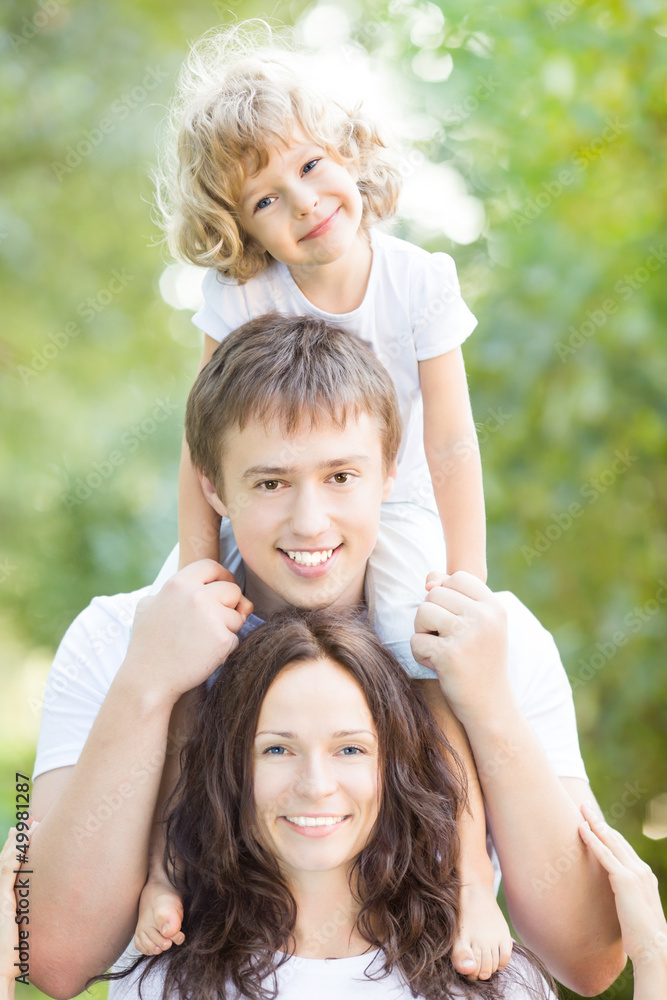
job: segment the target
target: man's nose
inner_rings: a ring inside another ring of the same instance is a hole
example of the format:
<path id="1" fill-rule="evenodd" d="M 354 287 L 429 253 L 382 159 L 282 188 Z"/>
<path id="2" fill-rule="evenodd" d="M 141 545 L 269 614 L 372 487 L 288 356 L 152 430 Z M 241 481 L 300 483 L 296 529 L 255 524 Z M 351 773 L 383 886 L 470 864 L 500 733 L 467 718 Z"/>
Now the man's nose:
<path id="1" fill-rule="evenodd" d="M 317 489 L 305 487 L 294 491 L 290 520 L 290 528 L 294 535 L 315 541 L 318 537 L 329 529 L 331 522 L 324 499 Z"/>

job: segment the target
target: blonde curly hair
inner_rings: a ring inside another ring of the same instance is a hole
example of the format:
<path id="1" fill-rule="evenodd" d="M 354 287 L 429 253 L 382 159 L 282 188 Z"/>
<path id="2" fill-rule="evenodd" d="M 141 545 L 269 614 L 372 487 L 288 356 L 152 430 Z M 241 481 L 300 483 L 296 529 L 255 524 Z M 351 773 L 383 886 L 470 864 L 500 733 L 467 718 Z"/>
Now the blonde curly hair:
<path id="1" fill-rule="evenodd" d="M 210 30 L 192 46 L 178 78 L 177 90 L 167 122 L 167 131 L 156 175 L 156 203 L 162 228 L 173 256 L 200 266 L 212 267 L 242 283 L 264 270 L 273 259 L 265 249 L 245 232 L 239 221 L 238 203 L 243 182 L 267 165 L 272 148 L 283 147 L 297 128 L 339 162 L 356 168 L 363 207 L 361 224 L 363 229 L 394 214 L 401 179 L 375 124 L 362 115 L 360 103 L 351 109 L 343 106 L 306 80 L 307 64 L 283 31 L 280 36 L 265 22 L 256 19 L 230 28 Z"/>

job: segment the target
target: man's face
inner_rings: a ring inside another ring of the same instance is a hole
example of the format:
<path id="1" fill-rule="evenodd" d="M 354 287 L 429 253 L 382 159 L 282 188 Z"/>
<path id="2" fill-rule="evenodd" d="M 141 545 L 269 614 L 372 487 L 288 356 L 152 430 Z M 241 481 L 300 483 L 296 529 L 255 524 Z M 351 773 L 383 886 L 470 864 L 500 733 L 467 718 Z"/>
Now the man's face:
<path id="1" fill-rule="evenodd" d="M 206 479 L 202 483 L 214 508 L 230 518 L 235 538 L 246 567 L 246 592 L 261 617 L 288 606 L 306 609 L 350 605 L 361 601 L 366 564 L 377 538 L 381 502 L 389 496 L 394 479 L 384 471 L 380 430 L 374 419 L 364 413 L 357 419 L 349 419 L 342 430 L 323 417 L 321 426 L 311 426 L 309 419 L 289 438 L 276 420 L 266 425 L 256 420 L 227 434 L 222 461 L 223 497 L 217 497 Z"/>

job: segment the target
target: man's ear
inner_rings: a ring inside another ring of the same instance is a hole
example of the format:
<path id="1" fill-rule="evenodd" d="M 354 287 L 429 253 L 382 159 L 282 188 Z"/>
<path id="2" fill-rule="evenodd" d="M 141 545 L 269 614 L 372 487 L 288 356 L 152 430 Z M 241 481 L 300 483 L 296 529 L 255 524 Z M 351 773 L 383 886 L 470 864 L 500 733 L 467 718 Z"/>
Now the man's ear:
<path id="1" fill-rule="evenodd" d="M 383 488 L 382 499 L 383 502 L 388 500 L 393 489 L 397 475 L 397 463 L 395 459 L 387 472 Z"/>
<path id="2" fill-rule="evenodd" d="M 223 502 L 220 498 L 214 485 L 199 469 L 197 473 L 199 478 L 202 490 L 207 501 L 218 514 L 223 517 L 228 517 L 227 510 Z"/>

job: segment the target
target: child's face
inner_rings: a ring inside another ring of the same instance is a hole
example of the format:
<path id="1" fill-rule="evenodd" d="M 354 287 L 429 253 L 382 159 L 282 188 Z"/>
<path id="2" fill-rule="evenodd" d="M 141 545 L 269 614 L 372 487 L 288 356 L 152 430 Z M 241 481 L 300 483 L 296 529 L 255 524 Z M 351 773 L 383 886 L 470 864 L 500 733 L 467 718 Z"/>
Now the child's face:
<path id="1" fill-rule="evenodd" d="M 339 260 L 352 248 L 358 238 L 363 206 L 355 174 L 298 131 L 285 147 L 271 149 L 269 163 L 256 174 L 246 178 L 240 196 L 240 221 L 246 232 L 253 237 L 276 259 L 291 267 L 320 265 Z"/>
<path id="2" fill-rule="evenodd" d="M 234 430 L 227 434 L 222 459 L 223 497 L 216 496 L 209 481 L 202 482 L 216 511 L 230 517 L 238 548 L 246 566 L 246 591 L 261 617 L 284 607 L 310 608 L 353 605 L 362 599 L 366 564 L 377 539 L 381 502 L 388 497 L 393 481 L 384 468 L 381 435 L 376 421 L 363 412 L 357 419 L 350 417 L 342 429 L 323 419 L 321 426 L 312 426 L 309 419 L 289 438 L 278 422 L 251 421 L 243 430 Z"/>

